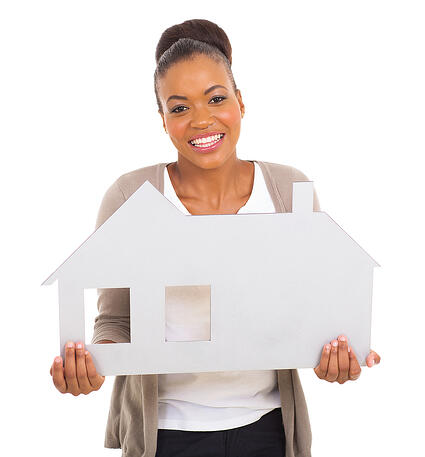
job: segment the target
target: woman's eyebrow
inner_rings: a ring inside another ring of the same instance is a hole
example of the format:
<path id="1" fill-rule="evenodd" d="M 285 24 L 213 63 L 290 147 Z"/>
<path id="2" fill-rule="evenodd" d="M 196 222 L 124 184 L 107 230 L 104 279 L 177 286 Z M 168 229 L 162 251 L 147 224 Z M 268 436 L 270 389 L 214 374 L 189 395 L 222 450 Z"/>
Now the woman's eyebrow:
<path id="1" fill-rule="evenodd" d="M 227 88 L 221 85 L 217 85 L 219 84 L 212 86 L 206 90 L 204 91 L 204 95 L 206 95 L 217 88 L 222 88 L 226 90 L 227 90 Z M 174 99 L 181 100 L 187 100 L 187 97 L 178 95 L 171 95 L 167 100 L 167 104 L 170 100 Z"/>
<path id="2" fill-rule="evenodd" d="M 217 88 L 222 88 L 226 90 L 227 90 L 227 88 L 221 85 L 217 85 L 219 84 L 215 85 L 214 85 L 207 89 L 204 93 L 204 95 L 205 95 L 214 90 Z"/>

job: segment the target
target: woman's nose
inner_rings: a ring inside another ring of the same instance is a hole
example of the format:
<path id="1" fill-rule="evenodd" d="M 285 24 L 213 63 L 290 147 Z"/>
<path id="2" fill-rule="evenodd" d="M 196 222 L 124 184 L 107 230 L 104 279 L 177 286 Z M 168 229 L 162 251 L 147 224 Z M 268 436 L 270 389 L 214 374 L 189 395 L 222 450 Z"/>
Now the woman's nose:
<path id="1" fill-rule="evenodd" d="M 199 109 L 194 109 L 192 110 L 192 114 L 191 127 L 196 128 L 203 128 L 208 127 L 213 124 L 214 124 L 215 121 L 209 110 L 206 108 L 201 108 Z"/>

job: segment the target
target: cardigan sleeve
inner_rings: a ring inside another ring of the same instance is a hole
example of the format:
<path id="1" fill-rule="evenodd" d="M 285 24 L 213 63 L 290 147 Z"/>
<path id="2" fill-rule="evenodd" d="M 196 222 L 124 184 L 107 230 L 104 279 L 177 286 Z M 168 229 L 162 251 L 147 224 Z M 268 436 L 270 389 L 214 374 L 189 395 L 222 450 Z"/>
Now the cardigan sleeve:
<path id="1" fill-rule="evenodd" d="M 99 314 L 95 319 L 93 337 L 91 343 L 95 344 L 102 340 L 110 340 L 119 343 L 130 342 L 130 294 L 128 288 L 104 288 L 98 290 L 98 296 L 97 305 Z M 124 203 L 126 199 L 117 179 L 106 192 L 103 198 L 98 214 L 96 222 L 96 230 L 101 225 Z"/>

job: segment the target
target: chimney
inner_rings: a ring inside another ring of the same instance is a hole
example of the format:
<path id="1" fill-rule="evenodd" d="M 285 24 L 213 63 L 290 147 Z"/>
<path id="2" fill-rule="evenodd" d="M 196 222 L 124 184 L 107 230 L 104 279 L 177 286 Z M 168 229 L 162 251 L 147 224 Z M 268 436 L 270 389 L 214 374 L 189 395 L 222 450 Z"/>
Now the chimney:
<path id="1" fill-rule="evenodd" d="M 292 213 L 311 213 L 313 210 L 313 182 L 309 181 L 303 182 L 293 182 L 292 208 Z"/>

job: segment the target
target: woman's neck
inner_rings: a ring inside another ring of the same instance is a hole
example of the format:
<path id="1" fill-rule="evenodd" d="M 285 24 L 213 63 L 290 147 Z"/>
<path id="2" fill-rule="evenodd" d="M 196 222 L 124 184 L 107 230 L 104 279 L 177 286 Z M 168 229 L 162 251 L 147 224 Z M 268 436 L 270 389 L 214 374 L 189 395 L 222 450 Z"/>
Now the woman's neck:
<path id="1" fill-rule="evenodd" d="M 171 181 L 178 197 L 192 214 L 219 213 L 235 213 L 248 199 L 252 191 L 254 175 L 254 163 L 238 159 L 236 155 L 232 156 L 218 168 L 210 169 L 205 169 L 198 167 L 179 154 L 177 162 L 172 163 L 167 167 Z"/>

